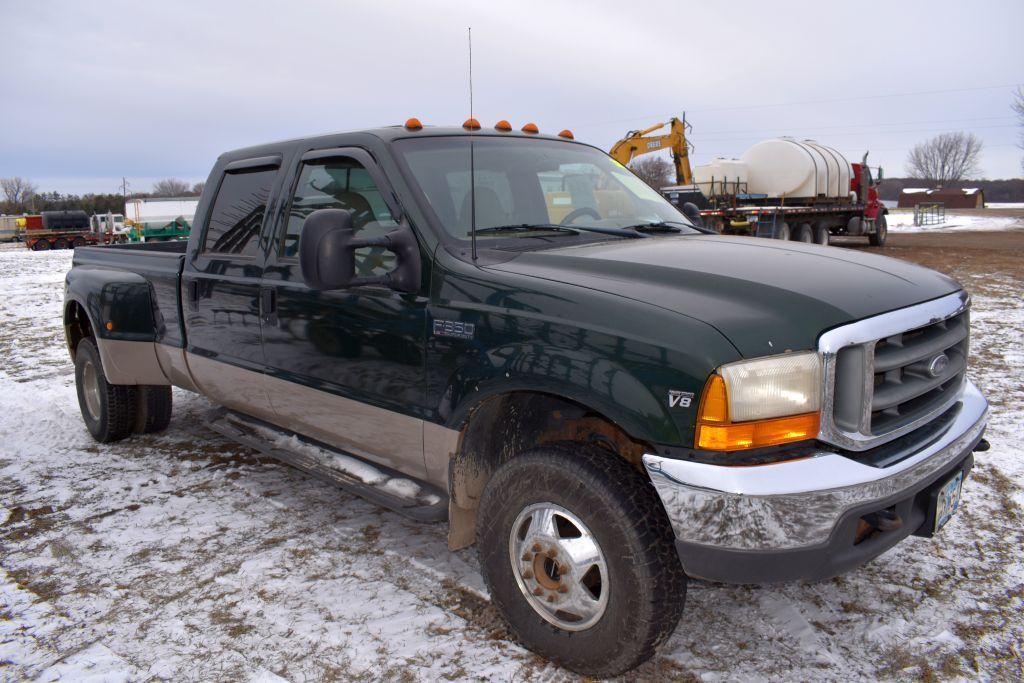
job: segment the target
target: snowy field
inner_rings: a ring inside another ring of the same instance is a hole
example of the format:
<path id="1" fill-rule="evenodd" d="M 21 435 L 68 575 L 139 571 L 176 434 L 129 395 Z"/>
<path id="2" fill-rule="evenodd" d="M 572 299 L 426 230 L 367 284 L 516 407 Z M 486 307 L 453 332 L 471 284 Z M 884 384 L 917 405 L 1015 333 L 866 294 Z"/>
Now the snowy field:
<path id="1" fill-rule="evenodd" d="M 571 675 L 538 659 L 510 640 L 485 598 L 473 551 L 447 552 L 444 526 L 411 522 L 231 444 L 202 426 L 211 407 L 204 399 L 179 391 L 169 431 L 109 446 L 95 445 L 81 422 L 60 322 L 62 281 L 72 253 L 0 250 L 0 613 L 0 679 L 125 681 L 576 680 Z M 631 678 L 722 681 L 737 680 L 1020 679 L 1024 674 L 1024 492 L 1024 416 L 1024 307 L 1019 276 L 982 273 L 974 281 L 973 376 L 993 402 L 989 452 L 978 455 L 977 467 L 964 486 L 965 506 L 934 541 L 912 538 L 862 569 L 830 581 L 765 587 L 732 587 L 693 581 L 682 622 L 660 655 Z"/>
<path id="2" fill-rule="evenodd" d="M 914 213 L 912 209 L 891 210 L 887 217 L 887 227 L 892 232 L 945 232 L 971 230 L 981 230 L 990 231 L 995 230 L 1024 229 L 1024 218 L 1013 216 L 995 216 L 958 213 L 953 210 L 946 211 L 945 221 L 939 224 L 918 226 L 913 225 Z"/>

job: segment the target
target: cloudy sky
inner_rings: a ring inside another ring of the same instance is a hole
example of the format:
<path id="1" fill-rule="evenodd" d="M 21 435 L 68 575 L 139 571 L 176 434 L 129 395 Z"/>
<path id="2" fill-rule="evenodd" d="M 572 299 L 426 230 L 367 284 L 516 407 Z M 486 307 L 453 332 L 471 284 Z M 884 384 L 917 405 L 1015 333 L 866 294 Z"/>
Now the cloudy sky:
<path id="1" fill-rule="evenodd" d="M 513 2 L 262 1 L 94 2 L 0 0 L 0 103 L 0 176 L 21 175 L 48 191 L 116 191 L 123 175 L 140 192 L 164 176 L 203 181 L 216 155 L 228 149 L 286 137 L 399 123 L 414 114 L 429 125 L 461 123 L 468 111 L 466 27 L 473 26 L 475 110 L 486 126 L 504 117 L 517 125 L 534 120 L 545 132 L 571 128 L 579 139 L 607 148 L 624 133 L 687 112 L 698 164 L 718 156 L 737 156 L 757 140 L 776 135 L 812 136 L 857 158 L 870 149 L 872 165 L 882 163 L 888 175 L 902 175 L 907 148 L 944 130 L 974 131 L 985 143 L 981 169 L 987 178 L 1020 177 L 1022 156 L 1010 104 L 1015 85 L 1024 83 L 1024 3 L 1019 0 L 962 2 L 769 2 L 517 1 Z"/>

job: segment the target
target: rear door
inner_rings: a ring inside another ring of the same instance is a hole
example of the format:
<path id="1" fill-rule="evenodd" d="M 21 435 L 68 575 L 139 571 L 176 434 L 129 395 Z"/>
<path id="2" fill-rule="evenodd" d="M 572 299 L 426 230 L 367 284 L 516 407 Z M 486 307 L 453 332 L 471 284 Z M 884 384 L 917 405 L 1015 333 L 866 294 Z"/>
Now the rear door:
<path id="1" fill-rule="evenodd" d="M 192 252 L 183 276 L 184 308 L 187 330 L 189 368 L 196 383 L 205 394 L 220 404 L 263 419 L 272 420 L 274 416 L 263 381 L 264 357 L 262 348 L 261 315 L 265 302 L 261 297 L 261 279 L 265 268 L 266 246 L 263 228 L 278 181 L 281 159 L 280 155 L 236 161 L 227 165 L 203 226 L 198 247 Z"/>
<path id="2" fill-rule="evenodd" d="M 425 476 L 422 433 L 425 398 L 424 340 L 427 296 L 397 292 L 382 286 L 365 286 L 329 292 L 311 291 L 303 283 L 297 257 L 303 220 L 316 209 L 339 208 L 351 211 L 357 236 L 379 236 L 396 228 L 397 204 L 385 178 L 370 155 L 360 148 L 307 151 L 290 181 L 283 212 L 270 247 L 264 282 L 275 289 L 276 312 L 263 326 L 270 400 L 280 423 L 339 448 L 421 478 Z M 395 255 L 378 247 L 357 251 L 357 276 L 381 275 L 395 267 Z"/>

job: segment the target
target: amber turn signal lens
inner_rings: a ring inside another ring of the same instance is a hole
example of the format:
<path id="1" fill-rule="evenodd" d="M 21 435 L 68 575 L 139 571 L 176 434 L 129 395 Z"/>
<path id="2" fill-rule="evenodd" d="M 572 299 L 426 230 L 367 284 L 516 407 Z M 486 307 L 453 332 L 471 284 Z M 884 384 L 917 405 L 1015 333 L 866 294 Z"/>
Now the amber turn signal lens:
<path id="1" fill-rule="evenodd" d="M 405 122 L 405 129 L 416 131 L 417 130 L 421 130 L 423 126 L 419 120 L 419 119 L 412 117 Z"/>
<path id="2" fill-rule="evenodd" d="M 819 413 L 812 413 L 797 416 L 732 424 L 699 424 L 697 430 L 697 447 L 701 449 L 721 451 L 734 451 L 776 445 L 815 438 L 819 429 Z"/>
<path id="3" fill-rule="evenodd" d="M 478 120 L 474 118 L 468 118 L 463 124 L 463 128 L 469 130 L 480 130 L 481 126 Z"/>
<path id="4" fill-rule="evenodd" d="M 523 126 L 521 130 L 525 133 L 534 134 L 539 133 L 539 130 L 536 124 L 532 123 L 528 123 Z"/>
<path id="5" fill-rule="evenodd" d="M 574 137 L 573 133 L 569 130 L 567 129 L 563 129 L 558 135 L 561 137 L 569 139 L 574 139 Z"/>
<path id="6" fill-rule="evenodd" d="M 817 412 L 785 417 L 736 423 L 730 422 L 729 405 L 726 383 L 721 375 L 715 374 L 706 382 L 698 410 L 698 421 L 695 441 L 697 448 L 706 450 L 733 451 L 776 445 L 815 438 L 819 430 L 820 416 Z"/>
<path id="7" fill-rule="evenodd" d="M 495 125 L 495 129 L 500 131 L 507 132 L 512 130 L 511 124 L 506 120 L 501 120 Z"/>

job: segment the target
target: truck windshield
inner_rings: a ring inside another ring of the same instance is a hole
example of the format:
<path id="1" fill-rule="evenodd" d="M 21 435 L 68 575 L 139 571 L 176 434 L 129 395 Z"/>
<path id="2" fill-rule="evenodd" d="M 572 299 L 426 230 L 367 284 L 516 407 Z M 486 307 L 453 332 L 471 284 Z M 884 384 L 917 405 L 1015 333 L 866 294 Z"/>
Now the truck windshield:
<path id="1" fill-rule="evenodd" d="M 503 138 L 483 135 L 473 138 L 473 163 L 475 182 L 475 218 L 478 239 L 546 236 L 575 237 L 584 233 L 559 227 L 609 229 L 605 234 L 616 234 L 616 230 L 666 224 L 673 226 L 672 232 L 697 233 L 684 216 L 647 184 L 599 150 L 585 145 L 543 139 Z M 394 144 L 444 230 L 455 239 L 467 240 L 471 225 L 470 176 L 470 143 L 468 135 L 399 140 Z"/>

